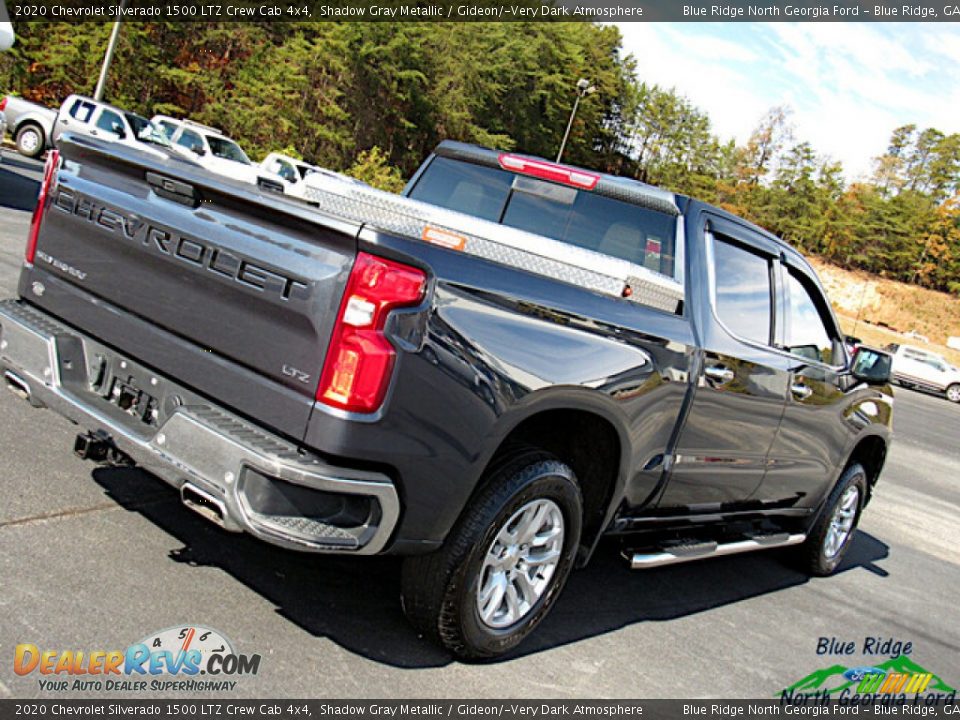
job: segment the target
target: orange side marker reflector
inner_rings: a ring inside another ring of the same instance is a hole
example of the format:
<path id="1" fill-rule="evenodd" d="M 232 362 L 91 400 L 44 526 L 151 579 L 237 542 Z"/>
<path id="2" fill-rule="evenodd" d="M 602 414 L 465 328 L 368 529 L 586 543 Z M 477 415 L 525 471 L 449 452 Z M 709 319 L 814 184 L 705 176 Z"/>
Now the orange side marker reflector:
<path id="1" fill-rule="evenodd" d="M 426 226 L 422 234 L 422 239 L 424 242 L 459 251 L 463 250 L 466 244 L 467 238 L 464 236 L 450 231 L 428 226 Z"/>

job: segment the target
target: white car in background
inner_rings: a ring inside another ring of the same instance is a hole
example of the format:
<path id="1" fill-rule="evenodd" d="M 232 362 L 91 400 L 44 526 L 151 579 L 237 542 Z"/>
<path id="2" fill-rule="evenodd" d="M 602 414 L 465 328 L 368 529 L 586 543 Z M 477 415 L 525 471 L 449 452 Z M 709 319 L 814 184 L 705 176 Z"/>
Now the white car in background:
<path id="1" fill-rule="evenodd" d="M 355 184 L 365 184 L 360 181 L 346 175 L 329 170 L 283 154 L 274 152 L 269 154 L 260 164 L 262 168 L 281 177 L 286 183 L 285 187 L 286 193 L 292 197 L 307 200 L 306 192 L 311 187 L 322 189 L 333 181 L 344 181 Z"/>
<path id="2" fill-rule="evenodd" d="M 282 178 L 285 182 L 285 191 L 289 196 L 304 199 L 305 179 L 308 175 L 321 171 L 318 167 L 284 154 L 272 152 L 259 165 L 263 169 Z"/>
<path id="3" fill-rule="evenodd" d="M 960 403 L 960 369 L 952 366 L 939 354 L 912 346 L 893 343 L 884 348 L 893 356 L 893 379 L 903 386 L 916 388 L 944 394 L 951 402 Z"/>
<path id="4" fill-rule="evenodd" d="M 71 95 L 63 103 L 55 119 L 52 133 L 51 142 L 55 145 L 60 136 L 66 132 L 81 135 L 87 135 L 123 144 L 149 153 L 167 158 L 170 144 L 161 131 L 146 118 L 135 113 L 80 95 Z"/>
<path id="5" fill-rule="evenodd" d="M 220 130 L 189 120 L 182 120 L 162 115 L 155 115 L 151 120 L 169 140 L 173 150 L 197 163 L 209 171 L 226 177 L 256 185 L 262 189 L 283 194 L 286 190 L 286 184 L 282 177 L 254 164 L 237 143 L 225 135 Z"/>
<path id="6" fill-rule="evenodd" d="M 13 28 L 12 23 L 8 21 L 0 21 L 0 51 L 5 51 L 11 48 L 15 42 L 15 34 Z"/>

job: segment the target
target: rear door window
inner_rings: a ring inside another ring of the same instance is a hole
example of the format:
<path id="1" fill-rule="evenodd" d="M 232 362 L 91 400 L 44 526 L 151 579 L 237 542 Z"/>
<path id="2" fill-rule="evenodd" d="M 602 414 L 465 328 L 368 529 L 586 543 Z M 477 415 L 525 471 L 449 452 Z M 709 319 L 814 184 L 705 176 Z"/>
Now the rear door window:
<path id="1" fill-rule="evenodd" d="M 80 122 L 85 123 L 89 122 L 96 107 L 92 103 L 77 99 L 70 108 L 69 111 L 70 116 Z"/>
<path id="2" fill-rule="evenodd" d="M 172 139 L 178 127 L 178 125 L 172 122 L 164 120 L 160 120 L 157 124 L 161 130 L 168 140 Z"/>
<path id="3" fill-rule="evenodd" d="M 199 134 L 184 128 L 176 142 L 176 144 L 191 150 L 204 150 L 204 145 L 202 137 Z"/>
<path id="4" fill-rule="evenodd" d="M 713 241 L 715 292 L 715 304 L 718 317 L 725 327 L 737 337 L 765 345 L 772 344 L 772 322 L 771 259 L 718 234 Z"/>

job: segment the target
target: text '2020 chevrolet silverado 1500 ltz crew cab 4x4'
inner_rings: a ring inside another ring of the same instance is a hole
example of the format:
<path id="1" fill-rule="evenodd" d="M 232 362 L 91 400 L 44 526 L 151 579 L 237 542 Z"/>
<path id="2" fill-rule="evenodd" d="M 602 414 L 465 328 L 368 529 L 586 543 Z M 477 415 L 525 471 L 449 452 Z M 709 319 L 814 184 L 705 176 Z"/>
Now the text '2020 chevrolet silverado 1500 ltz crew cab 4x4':
<path id="1" fill-rule="evenodd" d="M 837 324 L 814 272 L 798 253 L 771 235 L 718 209 L 637 182 L 457 143 L 442 143 L 398 197 L 348 182 L 315 190 L 308 206 L 211 174 L 193 165 L 87 137 L 65 136 L 48 164 L 30 233 L 17 299 L 0 304 L 0 364 L 10 388 L 37 406 L 50 407 L 92 432 L 78 436 L 77 452 L 97 458 L 121 452 L 179 488 L 184 503 L 221 525 L 293 549 L 331 553 L 403 555 L 402 602 L 413 625 L 463 658 L 491 656 L 515 647 L 549 612 L 573 567 L 586 562 L 602 534 L 620 534 L 627 559 L 636 569 L 789 544 L 809 572 L 826 575 L 837 568 L 881 471 L 890 438 L 889 356 L 864 348 L 848 359 Z"/>

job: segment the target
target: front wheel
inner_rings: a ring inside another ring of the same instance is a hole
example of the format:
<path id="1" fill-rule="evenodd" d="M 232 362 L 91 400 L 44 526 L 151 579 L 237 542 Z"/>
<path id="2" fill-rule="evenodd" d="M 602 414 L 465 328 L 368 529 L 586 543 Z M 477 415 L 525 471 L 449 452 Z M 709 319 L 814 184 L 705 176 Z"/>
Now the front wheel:
<path id="1" fill-rule="evenodd" d="M 419 631 L 463 659 L 489 658 L 513 649 L 542 621 L 558 597 L 573 566 L 581 532 L 582 504 L 580 491 L 572 469 L 552 455 L 530 448 L 519 448 L 497 462 L 487 477 L 484 488 L 473 500 L 439 552 L 405 559 L 402 575 L 402 599 L 406 616 Z"/>
<path id="2" fill-rule="evenodd" d="M 946 388 L 946 396 L 949 401 L 956 403 L 960 403 L 960 383 L 955 383 Z"/>
<path id="3" fill-rule="evenodd" d="M 855 463 L 846 469 L 830 495 L 820 516 L 811 529 L 805 542 L 799 546 L 798 558 L 803 569 L 812 575 L 825 576 L 832 574 L 840 564 L 854 536 L 867 491 L 867 473 L 861 464 Z"/>

